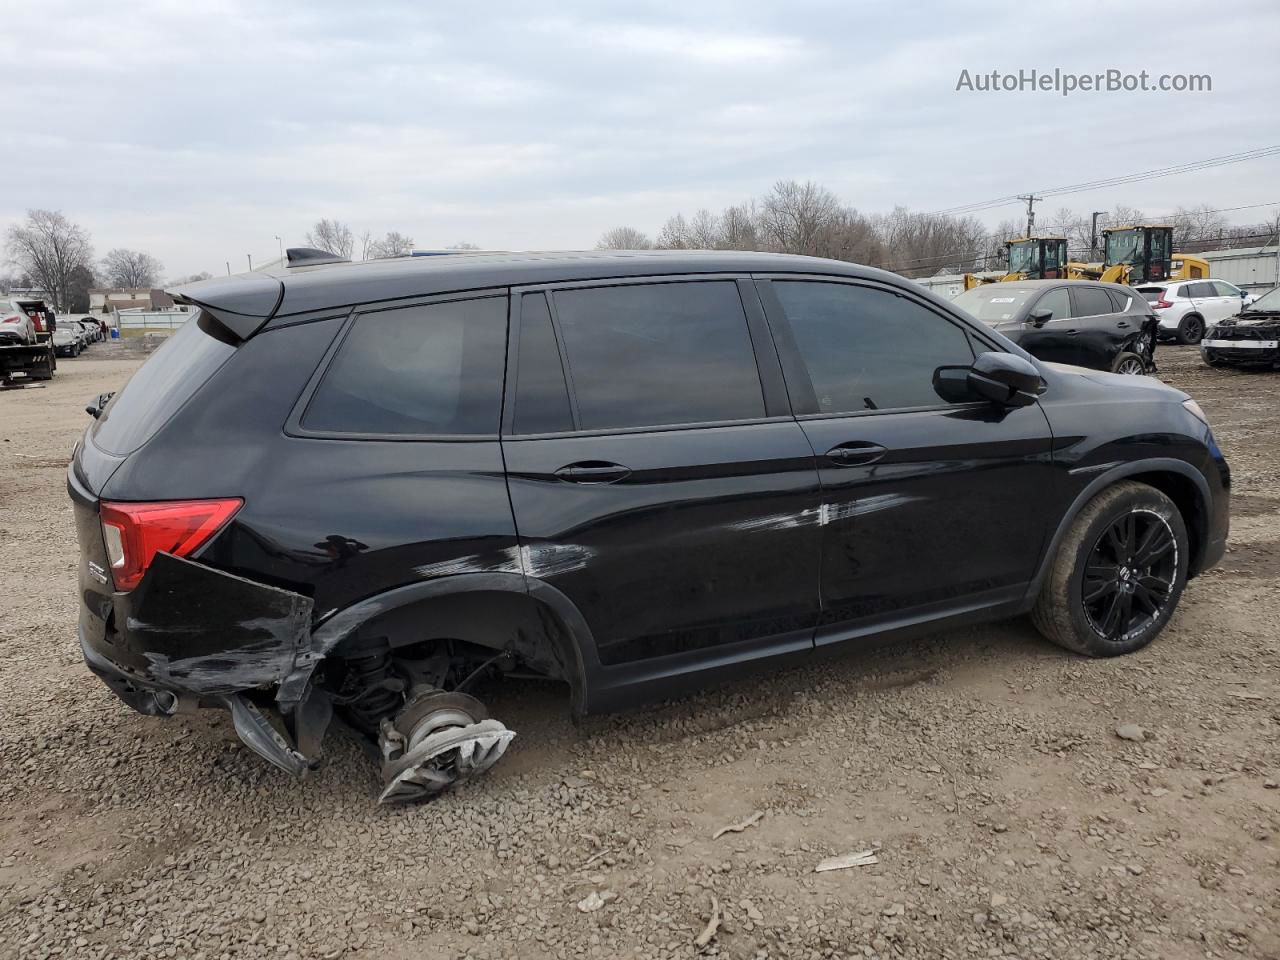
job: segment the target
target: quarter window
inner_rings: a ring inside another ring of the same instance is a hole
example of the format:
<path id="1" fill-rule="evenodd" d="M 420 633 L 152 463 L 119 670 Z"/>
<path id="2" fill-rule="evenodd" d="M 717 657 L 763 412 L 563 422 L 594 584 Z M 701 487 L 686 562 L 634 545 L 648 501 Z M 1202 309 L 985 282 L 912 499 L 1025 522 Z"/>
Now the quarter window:
<path id="1" fill-rule="evenodd" d="M 514 433 L 524 434 L 567 431 L 573 428 L 572 414 L 560 355 L 548 308 L 545 293 L 535 293 L 522 296 L 519 352 L 516 377 L 517 381 L 513 425 Z"/>
<path id="2" fill-rule="evenodd" d="M 346 336 L 300 421 L 307 430 L 367 435 L 490 435 L 498 433 L 506 342 L 506 297 L 491 297 L 372 312 L 359 316 Z"/>
<path id="3" fill-rule="evenodd" d="M 940 366 L 970 366 L 974 356 L 964 329 L 905 297 L 869 287 L 813 281 L 773 281 L 772 286 L 788 320 L 796 345 L 809 373 L 821 413 L 848 413 L 866 410 L 940 405 L 940 398 L 933 388 L 934 371 Z"/>
<path id="4" fill-rule="evenodd" d="M 586 288 L 555 292 L 554 304 L 578 411 L 580 428 L 590 430 L 762 418 L 765 414 L 762 390 L 743 307 L 735 283 L 728 281 L 696 281 Z"/>

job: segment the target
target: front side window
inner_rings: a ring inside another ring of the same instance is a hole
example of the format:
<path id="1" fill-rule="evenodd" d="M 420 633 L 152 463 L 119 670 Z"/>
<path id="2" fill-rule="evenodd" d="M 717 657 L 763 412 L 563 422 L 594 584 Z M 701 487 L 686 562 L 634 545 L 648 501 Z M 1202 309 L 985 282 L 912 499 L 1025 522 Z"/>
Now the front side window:
<path id="1" fill-rule="evenodd" d="M 970 366 L 974 358 L 967 336 L 961 327 L 905 297 L 870 287 L 814 281 L 773 281 L 772 286 L 786 315 L 797 346 L 812 381 L 820 413 L 826 414 L 940 405 L 933 384 L 934 371 L 941 366 Z"/>
<path id="2" fill-rule="evenodd" d="M 560 291 L 553 294 L 557 323 L 577 405 L 580 429 L 591 430 L 757 419 L 765 415 L 763 395 L 745 314 L 734 281 L 693 281 L 586 288 Z"/>
<path id="3" fill-rule="evenodd" d="M 1059 287 L 1046 292 L 1036 303 L 1032 312 L 1047 309 L 1052 313 L 1048 320 L 1060 320 L 1071 317 L 1070 299 L 1066 288 Z"/>
<path id="4" fill-rule="evenodd" d="M 1210 281 L 1218 296 L 1223 297 L 1234 297 L 1239 298 L 1242 292 L 1237 288 L 1228 283 L 1221 281 Z"/>
<path id="5" fill-rule="evenodd" d="M 301 427 L 311 431 L 368 435 L 490 435 L 498 433 L 506 346 L 506 297 L 489 297 L 371 312 L 360 315 L 347 334 L 301 418 Z"/>

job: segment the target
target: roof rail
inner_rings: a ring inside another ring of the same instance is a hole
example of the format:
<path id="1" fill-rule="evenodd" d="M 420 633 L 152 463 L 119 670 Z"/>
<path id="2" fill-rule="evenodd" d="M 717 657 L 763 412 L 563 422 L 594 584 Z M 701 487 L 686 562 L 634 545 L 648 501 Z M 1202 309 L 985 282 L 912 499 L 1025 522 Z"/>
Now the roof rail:
<path id="1" fill-rule="evenodd" d="M 286 266 L 291 268 L 298 267 L 352 262 L 348 259 L 331 252 L 314 248 L 300 247 L 294 247 L 286 249 Z"/>

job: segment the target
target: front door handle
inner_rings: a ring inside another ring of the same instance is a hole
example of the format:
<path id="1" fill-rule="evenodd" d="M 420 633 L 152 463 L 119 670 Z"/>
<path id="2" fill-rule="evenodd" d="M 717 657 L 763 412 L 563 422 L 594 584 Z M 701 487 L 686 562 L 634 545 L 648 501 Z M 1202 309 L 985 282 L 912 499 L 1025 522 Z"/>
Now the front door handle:
<path id="1" fill-rule="evenodd" d="M 877 462 L 887 453 L 887 449 L 881 445 L 869 442 L 853 441 L 838 445 L 827 451 L 826 457 L 837 465 L 842 466 L 868 465 Z"/>
<path id="2" fill-rule="evenodd" d="M 1072 336 L 1076 336 L 1079 331 L 1075 329 L 1071 329 L 1066 331 L 1067 335 Z"/>
<path id="3" fill-rule="evenodd" d="M 554 472 L 557 477 L 568 482 L 588 484 L 604 484 L 613 483 L 626 478 L 632 471 L 628 468 L 619 464 L 603 461 L 583 461 L 564 466 Z"/>

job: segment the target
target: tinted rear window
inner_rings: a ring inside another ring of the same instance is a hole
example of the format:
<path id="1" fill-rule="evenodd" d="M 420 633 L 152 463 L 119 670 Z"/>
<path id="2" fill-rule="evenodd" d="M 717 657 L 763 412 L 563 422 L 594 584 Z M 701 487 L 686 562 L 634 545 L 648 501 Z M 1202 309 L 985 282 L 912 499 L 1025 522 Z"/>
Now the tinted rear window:
<path id="1" fill-rule="evenodd" d="M 1161 287 L 1142 287 L 1136 288 L 1144 297 L 1147 301 L 1152 303 L 1161 298 L 1165 292 L 1165 288 Z"/>
<path id="2" fill-rule="evenodd" d="M 217 326 L 200 314 L 186 322 L 161 345 L 108 404 L 102 416 L 96 421 L 91 436 L 96 446 L 108 452 L 121 455 L 129 453 L 141 446 L 190 398 L 235 351 L 236 347 L 217 338 Z"/>
<path id="3" fill-rule="evenodd" d="M 499 431 L 507 330 L 507 298 L 488 297 L 365 313 L 357 318 L 324 375 L 300 422 L 304 429 L 319 432 L 364 435 L 495 435 Z"/>

